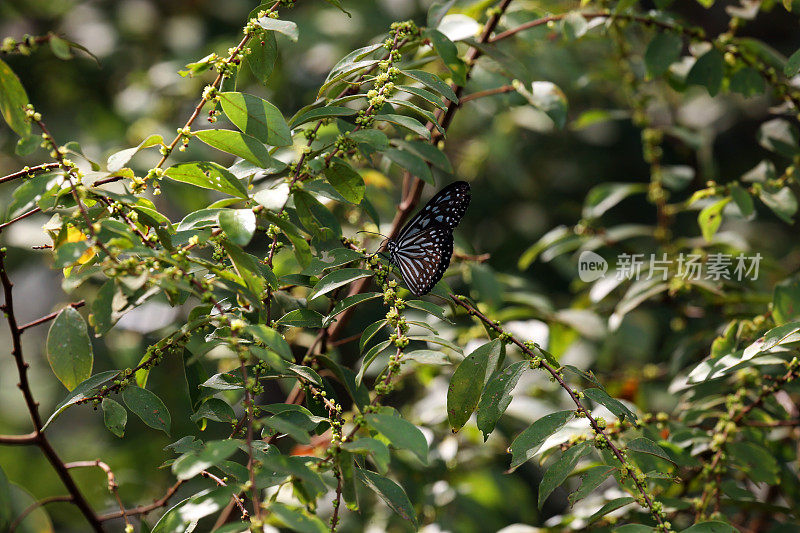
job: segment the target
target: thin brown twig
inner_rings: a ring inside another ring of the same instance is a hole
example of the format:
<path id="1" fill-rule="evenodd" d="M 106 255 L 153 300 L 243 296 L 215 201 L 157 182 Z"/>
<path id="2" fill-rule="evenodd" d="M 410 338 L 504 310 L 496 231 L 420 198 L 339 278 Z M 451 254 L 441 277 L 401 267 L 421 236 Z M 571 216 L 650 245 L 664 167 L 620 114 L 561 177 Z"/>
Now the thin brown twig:
<path id="1" fill-rule="evenodd" d="M 166 506 L 169 500 L 172 498 L 184 481 L 179 479 L 176 483 L 169 487 L 165 495 L 150 504 L 140 506 L 127 510 L 127 516 L 134 516 L 147 514 L 152 511 Z M 103 522 L 114 519 L 120 518 L 123 516 L 121 511 L 114 512 L 99 516 L 99 520 Z"/>
<path id="2" fill-rule="evenodd" d="M 503 86 L 476 92 L 465 96 L 460 99 L 459 104 L 461 106 L 466 103 L 473 100 L 489 96 L 511 92 L 514 92 L 516 89 L 511 85 L 503 85 Z"/>
<path id="3" fill-rule="evenodd" d="M 0 444 L 5 445 L 27 445 L 36 444 L 37 439 L 36 432 L 23 435 L 0 435 Z"/>
<path id="4" fill-rule="evenodd" d="M 29 217 L 41 211 L 40 207 L 36 207 L 2 224 L 0 224 L 0 233 L 7 227 L 19 221 Z"/>
<path id="5" fill-rule="evenodd" d="M 339 520 L 339 510 L 341 505 L 341 501 L 343 486 L 343 482 L 341 468 L 336 468 L 335 475 L 337 479 L 336 495 L 333 504 L 333 513 L 330 522 L 330 533 L 335 533 Z"/>
<path id="6" fill-rule="evenodd" d="M 26 167 L 19 171 L 2 177 L 0 177 L 0 184 L 17 179 L 25 177 L 30 177 L 34 174 L 41 172 L 44 172 L 55 169 L 60 167 L 59 163 L 46 163 L 31 167 Z"/>
<path id="7" fill-rule="evenodd" d="M 39 507 L 52 503 L 61 502 L 66 502 L 70 503 L 74 500 L 71 495 L 61 495 L 59 496 L 52 496 L 43 498 L 34 502 L 24 509 L 14 520 L 9 526 L 8 533 L 14 533 L 28 515 Z"/>
<path id="8" fill-rule="evenodd" d="M 71 462 L 64 465 L 67 469 L 73 468 L 90 467 L 98 467 L 106 473 L 108 489 L 114 495 L 127 528 L 131 527 L 129 519 L 122 501 L 119 495 L 117 482 L 114 474 L 108 464 L 98 459 L 93 461 L 81 461 Z"/>
<path id="9" fill-rule="evenodd" d="M 45 323 L 57 317 L 63 310 L 54 312 L 35 320 L 21 326 L 19 326 L 19 330 L 21 333 L 28 329 Z M 85 305 L 85 300 L 80 300 L 80 301 L 71 303 L 67 306 L 72 308 L 77 309 Z"/>
<path id="10" fill-rule="evenodd" d="M 244 506 L 243 502 L 238 494 L 233 494 L 232 499 L 240 510 L 241 516 L 243 520 L 247 518 L 249 514 Z M 204 477 L 208 478 L 214 481 L 219 486 L 228 486 L 222 479 L 206 470 L 203 470 L 200 475 Z"/>

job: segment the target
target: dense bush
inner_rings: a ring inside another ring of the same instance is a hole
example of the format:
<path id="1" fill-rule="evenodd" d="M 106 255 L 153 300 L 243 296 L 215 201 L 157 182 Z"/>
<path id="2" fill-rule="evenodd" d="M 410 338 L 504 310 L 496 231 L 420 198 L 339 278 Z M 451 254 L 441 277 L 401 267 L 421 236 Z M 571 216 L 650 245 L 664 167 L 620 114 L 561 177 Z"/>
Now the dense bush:
<path id="1" fill-rule="evenodd" d="M 8 353 L 0 361 L 0 531 L 264 531 L 495 531 L 793 531 L 798 523 L 800 284 L 796 235 L 800 45 L 796 1 L 601 2 L 455 1 L 439 2 L 282 0 L 255 5 L 134 1 L 108 5 L 28 2 L 0 5 L 0 83 L 0 109 L 8 127 L 0 131 L 4 216 L 0 262 Z M 455 254 L 445 277 L 428 296 L 414 296 L 381 251 L 393 237 L 431 194 L 458 179 L 471 183 L 473 201 L 455 234 Z"/>

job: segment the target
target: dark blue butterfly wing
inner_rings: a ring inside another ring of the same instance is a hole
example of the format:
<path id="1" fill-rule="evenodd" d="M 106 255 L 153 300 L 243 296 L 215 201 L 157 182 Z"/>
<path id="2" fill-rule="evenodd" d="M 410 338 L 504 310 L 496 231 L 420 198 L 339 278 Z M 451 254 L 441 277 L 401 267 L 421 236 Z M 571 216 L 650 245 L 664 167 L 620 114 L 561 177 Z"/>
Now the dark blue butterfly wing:
<path id="1" fill-rule="evenodd" d="M 389 242 L 388 246 L 392 263 L 400 268 L 404 281 L 413 294 L 418 296 L 428 293 L 442 277 L 449 265 L 453 250 L 453 241 L 452 232 L 465 213 L 470 201 L 470 187 L 466 182 L 460 181 L 454 183 L 437 193 L 407 224 L 401 231 L 396 239 Z"/>

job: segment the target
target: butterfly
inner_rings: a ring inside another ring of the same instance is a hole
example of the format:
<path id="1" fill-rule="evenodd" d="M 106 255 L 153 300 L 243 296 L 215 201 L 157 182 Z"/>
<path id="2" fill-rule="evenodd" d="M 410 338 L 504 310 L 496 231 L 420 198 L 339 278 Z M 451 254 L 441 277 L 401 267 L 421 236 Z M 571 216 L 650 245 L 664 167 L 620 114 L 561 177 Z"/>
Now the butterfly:
<path id="1" fill-rule="evenodd" d="M 396 238 L 389 240 L 387 246 L 391 263 L 399 267 L 404 281 L 412 293 L 417 296 L 427 294 L 442 277 L 449 265 L 453 250 L 453 231 L 463 217 L 470 202 L 471 197 L 469 184 L 463 181 L 457 181 L 438 192 L 402 229 Z"/>

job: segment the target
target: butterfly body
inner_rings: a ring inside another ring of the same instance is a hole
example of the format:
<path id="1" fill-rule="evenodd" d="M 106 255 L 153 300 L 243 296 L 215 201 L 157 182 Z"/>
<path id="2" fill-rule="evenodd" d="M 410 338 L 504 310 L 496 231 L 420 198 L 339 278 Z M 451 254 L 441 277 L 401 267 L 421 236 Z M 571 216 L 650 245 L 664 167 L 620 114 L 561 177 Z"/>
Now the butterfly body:
<path id="1" fill-rule="evenodd" d="M 400 268 L 404 281 L 413 294 L 420 296 L 429 292 L 442 277 L 449 265 L 453 250 L 453 231 L 463 216 L 470 202 L 471 197 L 469 184 L 463 181 L 458 181 L 441 190 L 405 225 L 396 238 L 389 240 L 387 246 L 391 262 Z"/>

